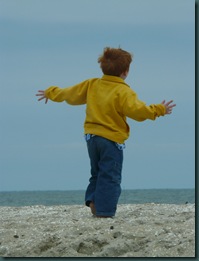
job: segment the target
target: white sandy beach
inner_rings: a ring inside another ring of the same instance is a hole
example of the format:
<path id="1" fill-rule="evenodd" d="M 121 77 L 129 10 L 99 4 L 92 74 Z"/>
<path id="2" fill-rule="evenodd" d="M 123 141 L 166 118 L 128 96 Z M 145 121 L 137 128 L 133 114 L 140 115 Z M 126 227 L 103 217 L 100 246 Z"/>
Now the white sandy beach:
<path id="1" fill-rule="evenodd" d="M 38 206 L 16 207 L 0 207 L 0 256 L 5 257 L 195 257 L 195 204 L 176 205 L 168 204 L 151 204 L 129 205 L 118 205 L 116 216 L 112 219 L 93 218 L 89 208 L 80 205 L 66 206 Z"/>

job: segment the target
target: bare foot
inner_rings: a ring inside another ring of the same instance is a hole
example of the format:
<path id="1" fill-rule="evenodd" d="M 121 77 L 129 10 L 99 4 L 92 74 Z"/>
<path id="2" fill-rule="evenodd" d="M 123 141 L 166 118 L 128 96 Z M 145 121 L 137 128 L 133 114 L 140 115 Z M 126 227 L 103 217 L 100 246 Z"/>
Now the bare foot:
<path id="1" fill-rule="evenodd" d="M 112 218 L 112 216 L 96 216 L 96 211 L 95 206 L 93 202 L 90 202 L 89 206 L 91 210 L 91 212 L 95 217 L 100 218 Z"/>
<path id="2" fill-rule="evenodd" d="M 91 209 L 91 213 L 94 215 L 96 215 L 96 211 L 95 206 L 93 202 L 90 202 L 89 206 Z"/>

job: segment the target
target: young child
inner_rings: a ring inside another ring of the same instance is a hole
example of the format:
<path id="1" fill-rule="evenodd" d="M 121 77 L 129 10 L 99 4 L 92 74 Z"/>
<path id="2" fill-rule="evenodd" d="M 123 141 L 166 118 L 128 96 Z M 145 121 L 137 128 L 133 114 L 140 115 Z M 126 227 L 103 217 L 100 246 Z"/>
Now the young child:
<path id="1" fill-rule="evenodd" d="M 97 61 L 99 62 L 103 73 L 102 78 L 95 78 L 86 80 L 78 84 L 68 88 L 61 88 L 53 86 L 45 90 L 39 90 L 36 96 L 40 96 L 39 101 L 45 99 L 46 104 L 49 99 L 56 102 L 61 102 L 65 101 L 72 105 L 77 105 L 86 104 L 86 116 L 84 126 L 85 139 L 86 139 L 91 168 L 91 175 L 85 195 L 85 204 L 91 208 L 91 212 L 97 217 L 112 217 L 115 215 L 118 201 L 121 191 L 121 177 L 123 158 L 123 150 L 125 146 L 124 142 L 128 138 L 130 129 L 126 121 L 126 116 L 137 121 L 143 121 L 147 119 L 155 120 L 157 117 L 172 113 L 172 110 L 175 105 L 172 100 L 168 102 L 163 101 L 162 103 L 148 106 L 143 102 L 139 100 L 136 94 L 124 81 L 128 75 L 130 64 L 132 60 L 132 55 L 120 48 L 111 48 L 107 47 Z"/>

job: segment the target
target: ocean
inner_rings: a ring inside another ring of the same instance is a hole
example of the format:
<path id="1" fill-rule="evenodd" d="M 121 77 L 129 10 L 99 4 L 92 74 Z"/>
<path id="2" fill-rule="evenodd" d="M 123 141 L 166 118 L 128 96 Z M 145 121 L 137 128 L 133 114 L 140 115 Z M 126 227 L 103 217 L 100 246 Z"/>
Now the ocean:
<path id="1" fill-rule="evenodd" d="M 18 207 L 20 206 L 43 205 L 49 206 L 58 205 L 80 205 L 84 204 L 84 198 L 85 190 L 72 190 L 70 191 L 30 191 L 8 192 L 0 192 L 0 206 L 14 206 Z M 123 190 L 119 200 L 119 204 L 140 204 L 149 203 L 180 204 L 195 203 L 195 189 L 140 189 L 138 190 Z"/>

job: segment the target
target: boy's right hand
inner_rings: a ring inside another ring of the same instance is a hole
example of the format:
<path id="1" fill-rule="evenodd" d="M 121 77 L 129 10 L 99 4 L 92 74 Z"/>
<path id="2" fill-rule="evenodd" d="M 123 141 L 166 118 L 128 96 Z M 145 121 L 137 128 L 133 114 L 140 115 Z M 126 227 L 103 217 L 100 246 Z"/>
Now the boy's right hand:
<path id="1" fill-rule="evenodd" d="M 48 100 L 48 99 L 45 95 L 45 91 L 41 90 L 40 89 L 36 95 L 37 96 L 42 96 L 37 100 L 40 101 L 43 99 L 45 99 L 45 104 L 47 104 Z"/>
<path id="2" fill-rule="evenodd" d="M 173 100 L 171 100 L 168 102 L 167 103 L 164 99 L 161 104 L 163 104 L 164 105 L 166 109 L 166 113 L 164 114 L 171 114 L 172 112 L 173 107 L 177 106 L 175 105 L 177 104 L 173 104 Z"/>

